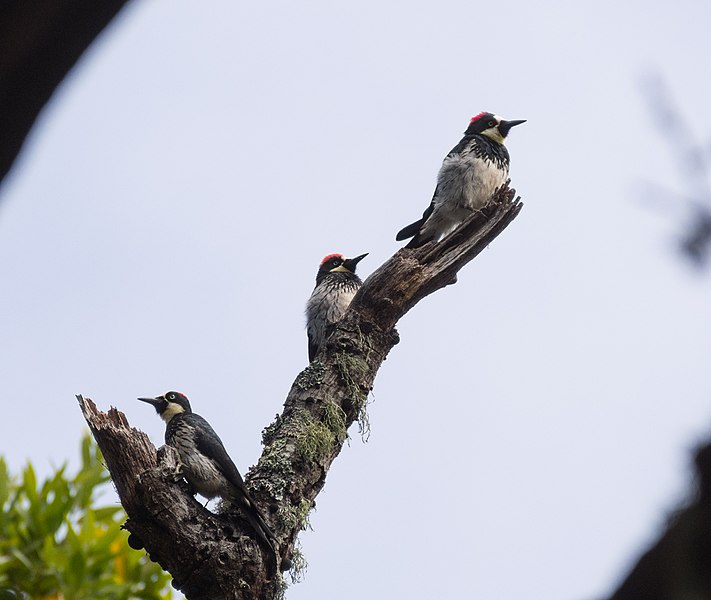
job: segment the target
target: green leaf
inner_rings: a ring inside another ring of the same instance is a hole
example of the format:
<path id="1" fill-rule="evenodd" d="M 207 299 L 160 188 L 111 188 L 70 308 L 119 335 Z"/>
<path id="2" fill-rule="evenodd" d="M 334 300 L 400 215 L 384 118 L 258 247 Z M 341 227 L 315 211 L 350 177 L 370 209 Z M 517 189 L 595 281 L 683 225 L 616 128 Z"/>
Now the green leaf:
<path id="1" fill-rule="evenodd" d="M 10 549 L 10 556 L 11 556 L 21 563 L 21 565 L 25 567 L 28 571 L 32 571 L 32 563 L 29 558 L 22 553 L 19 549 Z"/>
<path id="2" fill-rule="evenodd" d="M 10 487 L 11 481 L 6 462 L 4 458 L 0 456 L 0 512 L 4 507 L 5 503 L 8 501 L 10 493 Z"/>
<path id="3" fill-rule="evenodd" d="M 90 435 L 86 431 L 82 438 L 81 445 L 82 471 L 91 465 L 92 461 L 92 443 Z"/>
<path id="4" fill-rule="evenodd" d="M 76 600 L 103 598 L 114 600 L 165 600 L 171 598 L 170 577 L 155 564 L 148 561 L 144 552 L 130 549 L 127 543 L 128 533 L 120 529 L 120 524 L 126 517 L 122 507 L 112 504 L 102 507 L 97 500 L 109 479 L 99 451 L 89 436 L 85 434 L 81 443 L 82 466 L 73 477 L 66 475 L 66 464 L 55 470 L 51 476 L 38 484 L 35 471 L 30 462 L 23 471 L 20 484 L 10 475 L 5 460 L 0 456 L 0 528 L 0 600 L 60 597 Z"/>
<path id="5" fill-rule="evenodd" d="M 32 502 L 36 502 L 38 498 L 37 493 L 37 482 L 35 473 L 32 464 L 28 463 L 23 474 L 23 483 L 22 490 L 27 497 Z"/>

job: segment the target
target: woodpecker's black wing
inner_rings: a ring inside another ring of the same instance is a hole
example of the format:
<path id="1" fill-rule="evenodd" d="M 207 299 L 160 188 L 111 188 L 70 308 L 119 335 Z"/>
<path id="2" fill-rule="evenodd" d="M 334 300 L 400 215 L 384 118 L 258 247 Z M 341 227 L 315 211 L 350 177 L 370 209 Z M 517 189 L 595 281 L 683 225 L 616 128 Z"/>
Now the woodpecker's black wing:
<path id="1" fill-rule="evenodd" d="M 437 189 L 436 187 L 433 197 L 433 199 L 430 204 L 424 212 L 421 219 L 401 229 L 396 236 L 396 241 L 403 241 L 416 235 L 434 210 L 434 199 L 437 194 Z M 417 246 L 412 246 L 408 245 L 408 247 L 415 247 Z"/>
<path id="2" fill-rule="evenodd" d="M 242 494 L 246 496 L 247 492 L 243 479 L 236 466 L 228 454 L 219 437 L 208 422 L 203 418 L 198 415 L 193 413 L 191 418 L 195 424 L 195 443 L 198 450 L 205 456 L 215 462 L 219 470 L 232 485 Z"/>
<path id="3" fill-rule="evenodd" d="M 430 241 L 429 239 L 425 240 L 421 240 L 417 236 L 420 230 L 434 210 L 434 200 L 437 196 L 439 185 L 435 188 L 435 192 L 432 196 L 432 202 L 422 214 L 422 218 L 401 229 L 395 237 L 395 242 L 400 242 L 414 236 L 415 238 L 404 248 L 417 248 Z M 454 154 L 460 154 L 466 150 L 471 144 L 474 137 L 473 135 L 465 135 L 454 148 L 451 149 L 445 158 L 445 161 Z"/>
<path id="4" fill-rule="evenodd" d="M 195 433 L 195 441 L 198 451 L 215 462 L 221 472 L 234 487 L 236 492 L 234 498 L 244 510 L 244 515 L 260 539 L 273 551 L 278 562 L 278 557 L 274 541 L 275 537 L 264 520 L 260 511 L 252 500 L 248 492 L 243 479 L 236 466 L 226 451 L 220 439 L 205 419 L 193 413 L 191 416 L 195 422 L 199 423 Z"/>
<path id="5" fill-rule="evenodd" d="M 423 214 L 421 219 L 403 228 L 396 236 L 396 241 L 402 241 L 406 239 L 414 237 L 406 246 L 408 248 L 416 248 L 432 240 L 430 239 L 420 239 L 417 235 L 422 227 L 434 210 L 434 199 L 437 195 L 439 186 L 437 186 L 434 192 L 432 201 Z M 445 160 L 453 155 L 461 154 L 471 146 L 475 135 L 465 135 L 456 146 L 452 148 L 445 158 Z"/>

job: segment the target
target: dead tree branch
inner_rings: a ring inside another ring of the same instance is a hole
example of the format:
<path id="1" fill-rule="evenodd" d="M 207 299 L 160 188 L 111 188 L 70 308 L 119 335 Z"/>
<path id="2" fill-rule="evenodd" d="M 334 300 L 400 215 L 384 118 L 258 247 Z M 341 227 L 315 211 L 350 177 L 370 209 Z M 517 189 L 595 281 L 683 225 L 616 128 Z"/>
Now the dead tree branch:
<path id="1" fill-rule="evenodd" d="M 424 297 L 456 281 L 458 271 L 492 242 L 517 216 L 522 206 L 513 189 L 504 188 L 495 195 L 491 203 L 440 243 L 431 243 L 415 250 L 401 249 L 366 280 L 344 317 L 331 332 L 315 360 L 297 376 L 285 402 L 283 412 L 263 431 L 264 453 L 245 479 L 256 502 L 261 505 L 285 558 L 291 555 L 295 541 L 335 458 L 340 453 L 351 425 L 364 417 L 367 401 L 378 369 L 399 338 L 395 326 L 399 319 Z M 174 482 L 175 457 L 169 448 L 157 452 L 144 434 L 130 427 L 124 415 L 112 408 L 108 413 L 99 412 L 90 400 L 79 397 L 84 415 L 100 447 L 129 518 L 125 526 L 131 533 L 131 545 L 143 548 L 174 577 L 174 585 L 192 599 L 275 599 L 281 586 L 262 548 L 249 536 L 249 528 L 237 514 L 212 514 Z"/>

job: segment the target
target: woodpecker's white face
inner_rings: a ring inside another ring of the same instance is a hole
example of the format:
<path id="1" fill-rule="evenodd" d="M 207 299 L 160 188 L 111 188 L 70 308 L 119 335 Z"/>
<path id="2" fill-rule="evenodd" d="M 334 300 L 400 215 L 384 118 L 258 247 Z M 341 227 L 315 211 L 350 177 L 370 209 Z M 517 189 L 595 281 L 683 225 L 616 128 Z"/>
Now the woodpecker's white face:
<path id="1" fill-rule="evenodd" d="M 167 423 L 175 416 L 178 414 L 185 412 L 185 409 L 179 404 L 166 399 L 167 404 L 164 410 L 162 410 L 159 416 Z"/>
<path id="2" fill-rule="evenodd" d="M 487 137 L 500 144 L 505 144 L 505 137 L 501 135 L 501 133 L 498 128 L 499 125 L 503 119 L 503 118 L 498 115 L 492 115 L 488 120 L 486 124 L 487 128 L 482 131 L 481 134 Z"/>
<path id="3" fill-rule="evenodd" d="M 332 254 L 325 257 L 320 264 L 318 275 L 322 277 L 324 274 L 333 273 L 347 273 L 354 274 L 358 263 L 361 260 L 367 255 L 367 253 L 353 258 L 346 258 L 340 254 Z"/>
<path id="4" fill-rule="evenodd" d="M 332 254 L 327 256 L 322 260 L 319 270 L 322 272 L 334 273 L 335 272 L 348 272 L 348 269 L 344 266 L 345 258 L 342 254 Z"/>
<path id="5" fill-rule="evenodd" d="M 499 145 L 503 145 L 508 134 L 511 128 L 525 122 L 525 120 L 505 120 L 498 115 L 487 112 L 482 112 L 471 119 L 469 126 L 465 132 L 465 136 L 474 135 L 479 135 L 484 136 Z"/>
<path id="6" fill-rule="evenodd" d="M 155 398 L 139 398 L 139 400 L 153 405 L 159 416 L 167 423 L 174 417 L 179 414 L 185 412 L 191 413 L 190 404 L 186 396 L 178 392 L 171 391 Z"/>

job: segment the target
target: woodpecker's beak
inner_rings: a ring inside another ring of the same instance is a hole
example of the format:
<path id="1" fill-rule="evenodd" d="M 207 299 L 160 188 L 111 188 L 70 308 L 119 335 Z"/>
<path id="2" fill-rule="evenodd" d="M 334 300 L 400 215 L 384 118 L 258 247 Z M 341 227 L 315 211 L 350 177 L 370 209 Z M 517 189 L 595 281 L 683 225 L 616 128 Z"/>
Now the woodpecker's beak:
<path id="1" fill-rule="evenodd" d="M 512 120 L 510 121 L 502 120 L 499 125 L 498 128 L 502 136 L 506 137 L 511 128 L 515 126 L 526 122 L 526 120 Z"/>
<path id="2" fill-rule="evenodd" d="M 140 401 L 142 401 L 150 404 L 156 407 L 162 402 L 164 401 L 164 399 L 162 396 L 155 398 L 147 398 L 141 397 L 137 399 Z"/>
<path id="3" fill-rule="evenodd" d="M 355 273 L 356 265 L 364 258 L 369 254 L 367 253 L 361 255 L 354 258 L 347 259 L 343 262 L 343 266 L 353 273 Z"/>

